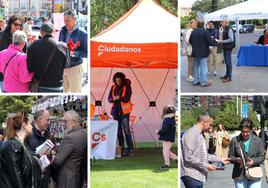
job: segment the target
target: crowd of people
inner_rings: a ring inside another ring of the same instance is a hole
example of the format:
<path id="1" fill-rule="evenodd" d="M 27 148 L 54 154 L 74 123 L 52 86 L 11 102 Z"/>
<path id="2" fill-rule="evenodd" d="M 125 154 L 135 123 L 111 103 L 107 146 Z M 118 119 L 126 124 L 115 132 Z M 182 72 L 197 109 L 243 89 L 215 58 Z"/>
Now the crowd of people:
<path id="1" fill-rule="evenodd" d="M 0 42 L 0 77 L 2 92 L 68 92 L 79 93 L 81 92 L 83 71 L 82 67 L 83 59 L 87 57 L 87 32 L 77 25 L 77 16 L 75 12 L 71 10 L 64 12 L 64 25 L 60 31 L 59 39 L 54 38 L 53 36 L 56 30 L 52 23 L 45 19 L 44 20 L 40 29 L 40 35 L 37 40 L 32 33 L 32 18 L 27 18 L 24 24 L 22 18 L 16 15 L 11 16 L 8 20 L 6 27 L 1 25 Z"/>
<path id="2" fill-rule="evenodd" d="M 50 116 L 48 111 L 44 110 L 40 110 L 35 113 L 32 122 L 29 116 L 25 113 L 19 112 L 12 116 L 7 118 L 6 124 L 7 126 L 5 139 L 1 137 L 0 144 L 0 167 L 1 171 L 0 182 L 0 187 L 47 188 L 79 188 L 86 187 L 87 175 L 87 133 L 81 126 L 81 122 L 80 115 L 76 112 L 72 110 L 64 112 L 65 131 L 65 135 L 58 145 L 55 141 L 53 133 L 49 131 Z M 53 143 L 51 148 L 38 149 L 43 145 L 49 141 Z"/>
<path id="3" fill-rule="evenodd" d="M 265 148 L 263 142 L 256 134 L 253 130 L 253 123 L 250 119 L 244 118 L 240 123 L 240 134 L 231 139 L 228 133 L 222 124 L 219 124 L 217 132 L 214 132 L 212 127 L 213 119 L 207 114 L 200 115 L 197 123 L 192 127 L 186 131 L 182 138 L 181 149 L 181 178 L 186 188 L 190 188 L 197 187 L 201 188 L 207 180 L 208 175 L 208 171 L 220 170 L 224 170 L 224 165 L 229 163 L 233 164 L 233 169 L 232 178 L 234 182 L 234 186 L 237 188 L 261 188 L 263 177 L 263 173 L 260 166 L 264 161 L 267 184 L 268 182 L 268 150 L 265 155 Z"/>
<path id="4" fill-rule="evenodd" d="M 214 76 L 217 76 L 217 66 L 220 62 L 224 62 L 226 65 L 226 71 L 225 75 L 220 77 L 223 83 L 227 83 L 232 81 L 232 50 L 235 46 L 235 41 L 234 32 L 230 26 L 227 19 L 222 19 L 220 28 L 216 28 L 213 21 L 208 22 L 208 26 L 206 30 L 204 27 L 204 22 L 202 21 L 191 20 L 189 24 L 189 28 L 186 32 L 185 41 L 185 48 L 187 56 L 188 62 L 188 69 L 187 76 L 186 80 L 193 82 L 193 85 L 196 86 L 207 87 L 212 85 L 211 81 L 207 80 L 207 74 L 214 74 Z"/>

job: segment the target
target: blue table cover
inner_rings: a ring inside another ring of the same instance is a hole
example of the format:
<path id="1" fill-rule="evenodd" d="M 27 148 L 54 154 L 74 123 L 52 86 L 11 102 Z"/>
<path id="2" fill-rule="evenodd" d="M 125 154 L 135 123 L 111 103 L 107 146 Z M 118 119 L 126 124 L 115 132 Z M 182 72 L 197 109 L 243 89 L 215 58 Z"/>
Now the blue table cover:
<path id="1" fill-rule="evenodd" d="M 254 45 L 250 44 L 252 45 L 245 45 L 241 46 L 238 55 L 238 61 L 237 66 L 268 66 L 268 46 L 258 45 Z"/>

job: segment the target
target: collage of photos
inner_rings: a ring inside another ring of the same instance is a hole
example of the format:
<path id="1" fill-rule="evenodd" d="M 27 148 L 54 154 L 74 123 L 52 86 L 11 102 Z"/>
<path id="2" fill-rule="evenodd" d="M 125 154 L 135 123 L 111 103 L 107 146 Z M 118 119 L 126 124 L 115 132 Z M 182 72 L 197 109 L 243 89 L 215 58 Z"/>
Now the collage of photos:
<path id="1" fill-rule="evenodd" d="M 87 0 L 0 0 L 0 116 L 0 188 L 90 188 L 88 166 L 88 135 L 89 119 L 88 99 L 89 87 L 88 72 L 89 68 L 88 63 L 88 4 Z"/>
<path id="2" fill-rule="evenodd" d="M 268 188 L 268 90 L 266 73 L 268 64 L 268 0 L 87 0 L 0 0 L 0 188 L 251 188 Z"/>

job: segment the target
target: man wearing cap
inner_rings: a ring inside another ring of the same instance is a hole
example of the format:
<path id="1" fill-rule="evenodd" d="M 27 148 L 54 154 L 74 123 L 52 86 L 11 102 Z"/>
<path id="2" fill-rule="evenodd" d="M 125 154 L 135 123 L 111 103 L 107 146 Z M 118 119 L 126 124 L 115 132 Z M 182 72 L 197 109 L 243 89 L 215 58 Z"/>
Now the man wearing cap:
<path id="1" fill-rule="evenodd" d="M 81 92 L 81 86 L 83 70 L 82 68 L 83 58 L 87 58 L 87 32 L 83 29 L 77 25 L 77 17 L 74 11 L 70 10 L 64 13 L 64 20 L 65 26 L 61 29 L 59 37 L 59 41 L 62 41 L 66 43 L 71 39 L 73 43 L 75 43 L 79 42 L 80 44 L 74 50 L 71 50 L 71 62 L 70 67 L 65 69 L 64 72 L 64 92 Z"/>
<path id="2" fill-rule="evenodd" d="M 66 44 L 62 43 L 63 42 L 58 42 L 54 39 L 52 35 L 54 31 L 54 27 L 52 23 L 48 22 L 42 24 L 40 31 L 41 39 L 36 41 L 28 48 L 27 55 L 28 56 L 27 60 L 28 68 L 29 72 L 34 72 L 34 77 L 39 83 L 38 92 L 63 92 L 63 73 L 64 69 L 69 63 L 70 58 L 69 55 L 69 51 L 67 48 Z"/>

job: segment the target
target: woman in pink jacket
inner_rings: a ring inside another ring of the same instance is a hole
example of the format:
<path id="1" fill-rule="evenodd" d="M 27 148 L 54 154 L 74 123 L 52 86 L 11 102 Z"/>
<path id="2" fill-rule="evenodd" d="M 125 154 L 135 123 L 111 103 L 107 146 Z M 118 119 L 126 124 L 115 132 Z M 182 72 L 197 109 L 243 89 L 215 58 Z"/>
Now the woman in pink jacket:
<path id="1" fill-rule="evenodd" d="M 0 52 L 0 72 L 2 72 L 4 76 L 3 87 L 4 92 L 29 92 L 29 91 L 28 87 L 31 80 L 32 80 L 33 74 L 28 72 L 27 68 L 27 64 L 26 62 L 27 56 L 22 50 L 26 43 L 27 39 L 27 38 L 26 34 L 22 31 L 18 30 L 13 35 L 12 45 L 11 43 L 8 48 Z"/>

